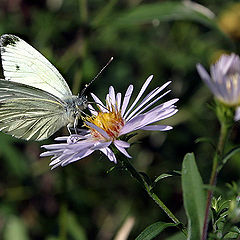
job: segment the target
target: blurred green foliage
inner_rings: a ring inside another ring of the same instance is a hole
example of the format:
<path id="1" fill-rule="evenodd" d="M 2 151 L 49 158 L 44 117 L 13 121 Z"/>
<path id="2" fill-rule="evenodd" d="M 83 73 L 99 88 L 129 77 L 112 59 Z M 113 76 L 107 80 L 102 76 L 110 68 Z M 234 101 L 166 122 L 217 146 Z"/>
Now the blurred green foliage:
<path id="1" fill-rule="evenodd" d="M 123 93 L 131 82 L 138 91 L 149 74 L 155 74 L 150 89 L 172 80 L 170 87 L 172 91 L 168 98 L 179 97 L 179 113 L 167 121 L 169 125 L 173 125 L 174 129 L 167 133 L 139 133 L 135 138 L 141 142 L 133 145 L 129 153 L 133 156 L 132 162 L 139 171 L 144 171 L 153 179 L 161 174 L 181 169 L 182 159 L 186 152 L 195 152 L 196 160 L 204 182 L 208 182 L 211 164 L 212 149 L 210 144 L 193 142 L 200 137 L 209 137 L 217 140 L 218 124 L 211 109 L 207 103 L 211 104 L 211 93 L 201 81 L 194 66 L 199 62 L 208 67 L 221 53 L 233 51 L 239 55 L 239 38 L 237 32 L 240 27 L 240 21 L 234 21 L 238 16 L 233 14 L 231 9 L 238 9 L 237 1 L 214 0 L 210 1 L 204 0 L 195 2 L 187 1 L 158 1 L 126 0 L 122 1 L 112 0 L 51 0 L 41 1 L 19 0 L 1 0 L 0 5 L 0 34 L 8 33 L 15 34 L 27 41 L 51 61 L 60 71 L 75 94 L 92 79 L 112 55 L 114 60 L 104 73 L 95 81 L 90 90 L 103 99 L 110 84 Z M 166 217 L 135 181 L 117 166 L 113 171 L 107 172 L 114 165 L 98 152 L 85 159 L 66 167 L 50 171 L 49 165 L 50 159 L 39 159 L 42 144 L 53 143 L 53 138 L 41 143 L 21 141 L 0 133 L 0 239 L 13 240 L 44 239 L 48 240 L 79 239 L 93 239 L 106 240 L 115 238 L 130 216 L 135 220 L 131 226 L 129 239 L 133 239 L 147 226 L 158 221 L 169 221 Z M 176 176 L 160 180 L 156 186 L 158 194 L 170 209 L 181 219 L 186 219 L 183 209 L 180 177 Z M 227 163 L 219 178 L 219 191 L 223 195 L 227 192 L 220 189 L 224 182 L 239 181 L 239 153 Z M 238 124 L 232 132 L 231 139 L 233 145 L 239 144 L 240 129 Z M 169 227 L 158 239 L 163 239 L 174 234 L 175 230 Z M 225 14 L 230 22 L 224 23 Z M 56 135 L 62 135 L 65 130 L 61 131 Z"/>

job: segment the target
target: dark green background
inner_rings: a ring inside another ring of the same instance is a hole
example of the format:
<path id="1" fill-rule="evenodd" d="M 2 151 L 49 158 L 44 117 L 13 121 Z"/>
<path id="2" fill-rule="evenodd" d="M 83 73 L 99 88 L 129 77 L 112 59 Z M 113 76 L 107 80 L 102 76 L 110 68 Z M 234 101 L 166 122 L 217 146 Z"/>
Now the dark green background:
<path id="1" fill-rule="evenodd" d="M 115 59 L 106 70 L 91 86 L 87 93 L 93 92 L 103 100 L 111 84 L 117 91 L 124 92 L 130 83 L 135 85 L 135 96 L 148 76 L 154 73 L 154 79 L 149 87 L 149 91 L 171 79 L 171 92 L 163 101 L 177 97 L 179 112 L 165 122 L 175 128 L 167 133 L 155 132 L 140 132 L 135 138 L 138 142 L 131 147 L 129 152 L 133 157 L 131 161 L 138 170 L 146 172 L 153 179 L 162 173 L 181 169 L 182 157 L 188 152 L 195 151 L 199 168 L 204 182 L 208 183 L 213 149 L 206 143 L 194 143 L 198 137 L 211 137 L 215 141 L 218 136 L 218 125 L 214 113 L 211 109 L 212 101 L 211 93 L 201 80 L 196 71 L 195 64 L 200 62 L 208 69 L 210 64 L 223 52 L 239 52 L 239 39 L 233 34 L 223 33 L 218 26 L 219 20 L 224 12 L 234 14 L 229 7 L 236 1 L 214 0 L 197 2 L 212 10 L 216 16 L 210 19 L 208 13 L 204 8 L 204 14 L 196 10 L 197 5 L 184 5 L 181 1 L 99 0 L 50 0 L 46 1 L 14 0 L 1 0 L 0 5 L 0 34 L 9 33 L 18 35 L 38 50 L 58 68 L 76 95 L 96 74 L 112 55 Z M 103 240 L 114 239 L 118 231 L 129 218 L 133 217 L 135 221 L 129 237 L 133 239 L 147 226 L 157 221 L 171 222 L 131 176 L 117 166 L 113 171 L 108 172 L 114 165 L 99 152 L 66 167 L 49 171 L 50 158 L 38 158 L 42 150 L 40 145 L 53 143 L 54 137 L 43 142 L 22 141 L 0 133 L 0 239 L 12 240 L 43 239 L 50 240 L 63 239 L 67 235 L 67 239 L 92 239 Z M 173 177 L 162 180 L 156 187 L 156 192 L 169 208 L 181 219 L 186 222 L 183 208 L 180 177 Z M 224 193 L 225 182 L 239 181 L 240 161 L 238 154 L 226 166 L 221 173 L 218 182 Z M 231 135 L 232 145 L 239 145 L 240 129 L 237 123 Z M 156 239 L 164 239 L 175 232 L 175 228 L 171 228 Z M 63 128 L 54 136 L 59 136 L 67 132 Z M 240 19 L 236 29 L 240 29 Z"/>

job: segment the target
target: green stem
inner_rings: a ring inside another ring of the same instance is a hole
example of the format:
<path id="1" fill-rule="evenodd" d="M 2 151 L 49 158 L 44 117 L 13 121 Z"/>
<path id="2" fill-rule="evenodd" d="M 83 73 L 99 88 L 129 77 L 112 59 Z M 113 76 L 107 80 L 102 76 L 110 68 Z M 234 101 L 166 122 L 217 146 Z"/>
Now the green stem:
<path id="1" fill-rule="evenodd" d="M 217 178 L 218 172 L 218 167 L 221 162 L 222 157 L 223 155 L 225 143 L 228 135 L 229 129 L 229 125 L 223 122 L 221 122 L 221 126 L 219 139 L 218 144 L 215 155 L 213 161 L 212 169 L 211 174 L 210 180 L 209 182 L 210 188 L 207 193 L 207 200 L 205 212 L 204 222 L 202 236 L 201 240 L 206 240 L 207 238 L 208 224 L 208 220 L 211 204 L 213 193 L 213 189 L 216 185 Z"/>
<path id="2" fill-rule="evenodd" d="M 142 186 L 146 191 L 148 194 L 155 202 L 167 215 L 176 225 L 187 237 L 187 231 L 183 224 L 178 220 L 175 216 L 167 207 L 159 198 L 154 192 L 151 185 L 150 187 L 147 183 L 128 160 L 127 158 L 120 158 L 120 160 L 124 166 L 131 174 Z"/>

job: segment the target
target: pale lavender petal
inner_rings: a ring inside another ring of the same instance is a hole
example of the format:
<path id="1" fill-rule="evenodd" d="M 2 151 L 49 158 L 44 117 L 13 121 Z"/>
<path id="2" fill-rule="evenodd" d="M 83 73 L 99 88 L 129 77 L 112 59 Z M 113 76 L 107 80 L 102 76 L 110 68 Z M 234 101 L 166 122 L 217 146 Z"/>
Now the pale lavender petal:
<path id="1" fill-rule="evenodd" d="M 68 136 L 60 136 L 62 137 L 58 137 L 53 140 L 57 141 L 68 141 L 66 140 L 70 137 Z"/>
<path id="2" fill-rule="evenodd" d="M 240 77 L 239 75 L 237 81 L 234 81 L 234 85 L 233 89 L 234 93 L 233 91 L 233 96 L 236 102 L 238 102 L 239 98 L 240 88 Z"/>
<path id="3" fill-rule="evenodd" d="M 93 150 L 99 150 L 99 149 L 108 147 L 112 142 L 113 141 L 110 141 L 106 142 L 98 142 L 92 147 L 90 148 Z"/>
<path id="4" fill-rule="evenodd" d="M 49 166 L 50 166 L 60 163 L 60 164 L 64 161 L 68 161 L 73 158 L 74 158 L 77 153 L 72 152 L 66 153 L 64 152 L 62 155 L 58 156 L 59 157 L 50 162 Z"/>
<path id="5" fill-rule="evenodd" d="M 46 149 L 48 150 L 52 150 L 55 149 L 53 150 L 62 149 L 68 146 L 68 144 L 66 143 L 59 143 L 61 144 L 56 144 L 42 145 L 41 147 Z"/>
<path id="6" fill-rule="evenodd" d="M 98 149 L 101 151 L 110 159 L 108 160 L 115 162 L 113 163 L 117 163 L 116 157 L 115 156 L 111 149 L 107 147 L 107 148 Z"/>
<path id="7" fill-rule="evenodd" d="M 152 105 L 159 100 L 164 96 L 170 92 L 170 90 L 163 94 L 153 101 L 146 106 L 140 111 L 139 110 L 153 98 L 163 89 L 160 88 L 151 95 L 147 98 L 144 99 L 140 104 L 126 119 L 126 121 L 127 121 L 133 117 L 134 116 L 138 115 L 142 112 L 149 108 Z"/>
<path id="8" fill-rule="evenodd" d="M 209 75 L 202 65 L 201 64 L 197 64 L 196 67 L 199 74 L 202 79 L 210 89 L 212 91 L 214 95 L 218 95 L 218 91 L 215 84 L 212 81 Z"/>
<path id="9" fill-rule="evenodd" d="M 91 114 L 95 116 L 99 113 L 93 108 L 94 107 L 90 104 L 88 104 L 88 108 Z"/>
<path id="10" fill-rule="evenodd" d="M 235 111 L 235 115 L 234 119 L 235 121 L 239 121 L 240 119 L 240 107 L 237 107 Z"/>
<path id="11" fill-rule="evenodd" d="M 160 111 L 161 110 L 171 108 L 176 106 L 172 105 L 174 104 L 180 99 L 174 98 L 176 99 L 172 99 L 157 106 L 145 113 L 145 114 L 156 111 Z"/>
<path id="12" fill-rule="evenodd" d="M 229 57 L 229 55 L 225 55 L 221 56 L 221 57 L 217 63 L 216 65 L 219 65 L 215 67 L 218 67 L 220 70 L 221 68 L 221 70 L 224 75 L 227 74 L 227 73 L 233 62 L 236 55 L 235 54 L 231 54 Z"/>
<path id="13" fill-rule="evenodd" d="M 132 117 L 139 109 L 143 107 L 144 103 L 145 104 L 158 94 L 159 87 L 158 87 L 153 90 L 145 97 L 134 111 L 132 111 L 130 115 L 127 115 L 129 116 L 125 118 L 126 120 L 126 121 Z"/>
<path id="14" fill-rule="evenodd" d="M 51 151 L 47 151 L 40 154 L 40 157 L 46 157 L 51 156 L 56 154 L 60 154 L 64 151 L 61 149 L 59 150 Z"/>
<path id="15" fill-rule="evenodd" d="M 119 133 L 120 136 L 126 134 L 135 130 L 139 127 L 141 122 L 144 120 L 145 116 L 144 115 L 141 115 L 137 116 L 138 117 L 132 119 L 126 123 L 120 131 L 120 135 Z"/>
<path id="16" fill-rule="evenodd" d="M 116 102 L 115 94 L 115 90 L 114 90 L 113 86 L 110 86 L 109 91 L 109 99 L 112 106 L 115 106 Z"/>
<path id="17" fill-rule="evenodd" d="M 208 86 L 214 95 L 218 98 L 224 98 L 226 86 L 224 81 L 225 81 L 223 73 L 216 68 L 215 65 L 211 65 L 210 70 L 211 75 L 212 79 L 212 84 L 214 84 L 215 91 L 209 86 Z"/>
<path id="18" fill-rule="evenodd" d="M 154 97 L 152 96 L 155 96 L 168 86 L 171 82 L 172 81 L 168 81 L 168 82 L 164 84 L 160 87 L 158 87 L 152 91 L 142 100 L 141 104 L 146 101 L 147 101 L 146 103 L 152 98 Z M 166 93 L 162 95 L 163 97 Z M 171 90 L 167 91 L 167 94 L 169 91 Z"/>
<path id="19" fill-rule="evenodd" d="M 88 140 L 83 140 L 76 142 L 72 144 L 68 144 L 67 149 L 66 147 L 66 151 L 79 151 L 86 148 L 89 148 L 94 145 L 96 141 L 87 139 Z"/>
<path id="20" fill-rule="evenodd" d="M 126 148 L 124 148 L 120 146 L 114 141 L 114 144 L 118 150 L 126 156 L 126 157 L 131 158 L 132 158 L 125 149 Z"/>
<path id="21" fill-rule="evenodd" d="M 149 76 L 143 85 L 140 91 L 135 100 L 131 106 L 128 110 L 125 115 L 123 115 L 125 119 L 127 117 L 130 112 L 139 100 L 143 94 L 150 83 L 153 77 L 153 75 L 152 75 L 150 76 Z"/>
<path id="22" fill-rule="evenodd" d="M 87 149 L 86 151 L 82 151 L 81 154 L 82 155 L 76 156 L 77 155 L 71 156 L 65 160 L 64 161 L 58 160 L 60 161 L 56 161 L 59 159 L 54 160 L 54 164 L 52 162 L 49 164 L 54 165 L 54 166 L 50 169 L 52 170 L 58 167 L 58 166 L 62 166 L 63 167 L 71 163 L 79 160 L 89 155 L 93 152 L 93 150 Z"/>
<path id="23" fill-rule="evenodd" d="M 105 131 L 94 124 L 89 122 L 85 121 L 86 124 L 92 128 L 93 128 L 97 131 L 104 137 L 108 139 L 109 137 L 107 133 Z"/>
<path id="24" fill-rule="evenodd" d="M 93 152 L 95 151 L 91 149 L 84 149 L 83 151 L 79 152 L 71 158 L 67 159 L 66 160 L 61 162 L 61 166 L 63 166 L 63 167 L 71 163 L 82 159 L 83 158 L 87 157 L 89 155 Z"/>
<path id="25" fill-rule="evenodd" d="M 129 86 L 125 94 L 122 106 L 121 111 L 122 116 L 124 116 L 124 114 L 128 105 L 130 99 L 133 91 L 133 85 L 129 85 Z"/>
<path id="26" fill-rule="evenodd" d="M 154 94 L 156 95 L 157 94 L 167 87 L 171 82 L 172 81 L 169 81 L 167 82 L 160 87 L 158 87 L 153 90 L 144 98 L 142 102 L 143 102 L 147 99 Z"/>
<path id="27" fill-rule="evenodd" d="M 170 90 L 166 92 L 157 98 L 155 100 L 151 102 L 142 109 L 137 113 L 132 116 L 132 118 L 128 118 L 127 121 L 131 120 L 134 116 L 135 117 L 137 116 L 146 110 L 158 101 L 167 94 L 172 90 Z"/>
<path id="28" fill-rule="evenodd" d="M 174 107 L 168 109 L 166 109 L 162 111 L 159 112 L 157 111 L 146 114 L 145 123 L 143 123 L 145 126 L 147 121 L 149 125 L 153 123 L 170 117 L 175 114 L 178 110 Z"/>
<path id="29" fill-rule="evenodd" d="M 61 165 L 61 162 L 57 162 L 52 168 L 51 166 L 51 170 L 55 170 L 54 169 Z M 50 165 L 49 164 L 49 166 L 50 166 Z"/>
<path id="30" fill-rule="evenodd" d="M 121 93 L 117 93 L 116 98 L 116 107 L 118 111 L 120 110 L 121 106 Z"/>
<path id="31" fill-rule="evenodd" d="M 100 108 L 102 112 L 107 112 L 107 110 L 103 107 L 104 105 L 101 101 L 95 94 L 91 93 L 91 95 L 96 103 L 97 103 L 98 107 Z"/>
<path id="32" fill-rule="evenodd" d="M 74 135 L 70 135 L 68 139 L 67 140 L 67 144 L 73 144 L 80 141 L 81 139 L 81 141 L 84 140 L 88 139 L 91 135 L 89 134 L 87 134 L 83 136 L 75 134 Z"/>
<path id="33" fill-rule="evenodd" d="M 94 150 L 91 149 L 91 145 L 92 146 L 96 143 L 92 141 L 89 141 L 87 146 L 86 143 L 83 147 L 80 143 L 74 144 L 72 145 L 67 148 L 63 152 L 59 157 L 55 159 L 49 164 L 50 166 L 54 165 L 52 169 L 55 168 L 60 165 L 63 166 L 64 166 L 70 163 L 81 159 L 92 153 Z"/>
<path id="34" fill-rule="evenodd" d="M 149 113 L 142 114 L 138 116 L 133 118 L 124 125 L 120 132 L 120 135 L 126 134 L 130 132 L 135 131 L 144 127 L 148 125 L 164 119 L 169 117 L 175 114 L 177 111 L 178 110 L 173 107 L 172 108 L 166 109 L 160 111 L 159 112 L 157 108 L 156 110 Z"/>
<path id="35" fill-rule="evenodd" d="M 141 130 L 156 131 L 164 131 L 171 130 L 172 128 L 171 126 L 159 125 L 150 125 L 148 126 L 142 127 Z"/>
<path id="36" fill-rule="evenodd" d="M 120 140 L 115 140 L 114 143 L 123 148 L 129 148 L 130 146 L 131 145 L 127 142 Z"/>
<path id="37" fill-rule="evenodd" d="M 109 94 L 107 94 L 106 97 L 105 102 L 106 100 L 106 104 L 108 107 L 110 112 L 111 110 L 112 112 L 112 107 L 111 100 Z"/>
<path id="38" fill-rule="evenodd" d="M 61 162 L 60 161 L 58 158 L 50 162 L 49 166 L 52 166 L 57 164 Z"/>

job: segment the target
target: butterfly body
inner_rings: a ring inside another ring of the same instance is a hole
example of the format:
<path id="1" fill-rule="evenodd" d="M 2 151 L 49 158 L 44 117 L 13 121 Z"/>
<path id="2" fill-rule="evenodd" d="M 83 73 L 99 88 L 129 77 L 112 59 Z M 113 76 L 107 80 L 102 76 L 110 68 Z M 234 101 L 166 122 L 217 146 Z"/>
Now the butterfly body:
<path id="1" fill-rule="evenodd" d="M 68 118 L 68 123 L 69 121 L 68 127 L 72 127 L 76 125 L 77 121 L 80 117 L 82 114 L 84 109 L 85 110 L 88 106 L 88 101 L 86 97 L 87 96 L 76 96 L 72 95 L 74 96 L 66 97 L 64 100 L 66 103 L 67 104 L 66 111 Z"/>
<path id="2" fill-rule="evenodd" d="M 6 34 L 1 36 L 0 40 L 1 56 L 4 75 L 5 79 L 0 81 L 0 131 L 1 131 L 16 137 L 28 140 L 30 139 L 39 141 L 47 138 L 53 134 L 63 126 L 75 127 L 84 109 L 86 109 L 88 104 L 87 99 L 84 95 L 77 96 L 73 95 L 66 82 L 56 68 L 42 55 L 36 50 L 18 37 L 10 34 Z"/>

